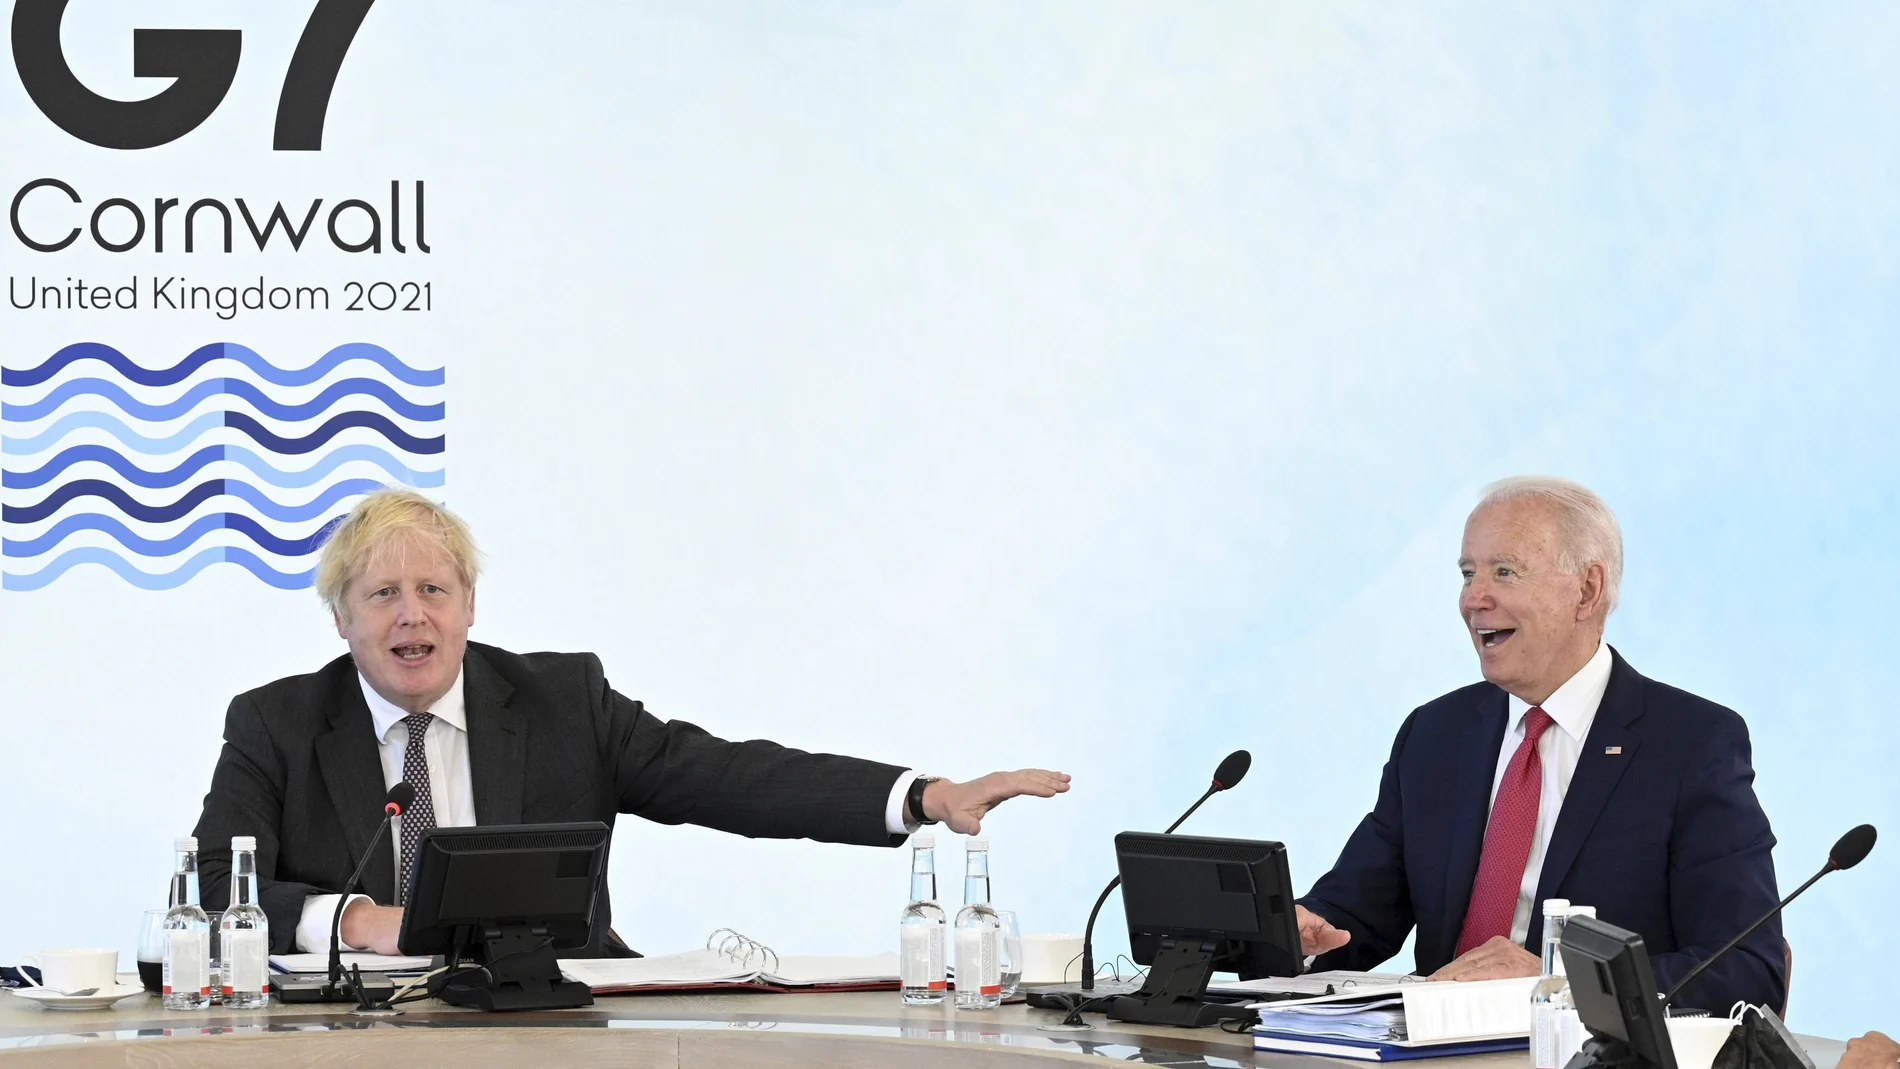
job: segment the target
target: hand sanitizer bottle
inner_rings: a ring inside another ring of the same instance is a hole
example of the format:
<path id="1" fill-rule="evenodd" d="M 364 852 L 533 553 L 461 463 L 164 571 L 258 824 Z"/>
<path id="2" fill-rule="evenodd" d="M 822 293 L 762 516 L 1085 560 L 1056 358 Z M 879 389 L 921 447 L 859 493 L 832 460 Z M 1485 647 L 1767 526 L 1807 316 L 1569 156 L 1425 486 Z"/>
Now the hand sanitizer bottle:
<path id="1" fill-rule="evenodd" d="M 930 833 L 919 833 L 912 837 L 910 900 L 900 916 L 900 980 L 902 1001 L 909 1004 L 940 1005 L 946 998 L 945 939 L 947 916 L 938 904 L 934 860 L 935 837 Z"/>
<path id="2" fill-rule="evenodd" d="M 989 904 L 990 890 L 987 839 L 969 839 L 966 855 L 965 904 L 955 918 L 956 1004 L 957 1009 L 994 1009 L 1002 1002 L 1001 966 L 1002 948 L 1002 928 L 1000 920 Z"/>

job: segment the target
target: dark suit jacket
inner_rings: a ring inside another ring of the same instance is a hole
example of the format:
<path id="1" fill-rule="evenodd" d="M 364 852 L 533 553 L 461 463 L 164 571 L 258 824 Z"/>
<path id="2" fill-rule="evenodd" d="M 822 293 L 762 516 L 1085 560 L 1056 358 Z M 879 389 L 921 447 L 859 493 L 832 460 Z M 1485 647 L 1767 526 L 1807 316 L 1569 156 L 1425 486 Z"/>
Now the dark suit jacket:
<path id="1" fill-rule="evenodd" d="M 594 654 L 517 654 L 470 642 L 463 663 L 470 771 L 478 824 L 600 821 L 611 825 L 619 812 L 666 824 L 692 823 L 752 837 L 813 839 L 867 845 L 898 845 L 884 823 L 889 792 L 904 768 L 843 756 L 805 753 L 765 741 L 727 742 L 687 722 L 664 722 L 609 687 Z M 346 654 L 313 674 L 285 678 L 234 698 L 227 714 L 223 748 L 198 826 L 202 896 L 207 909 L 221 909 L 228 899 L 231 836 L 256 835 L 261 902 L 270 919 L 273 952 L 289 951 L 307 895 L 340 892 L 377 829 L 386 792 L 376 737 L 352 659 Z M 387 838 L 369 858 L 362 890 L 380 904 L 395 902 L 395 868 Z M 601 953 L 611 915 L 603 886 L 590 953 Z"/>
<path id="2" fill-rule="evenodd" d="M 1612 649 L 1612 671 L 1546 851 L 1535 901 L 1556 897 L 1597 907 L 1600 919 L 1643 936 L 1661 989 L 1665 990 L 1779 901 L 1771 855 L 1776 840 L 1753 791 L 1750 744 L 1745 723 L 1734 711 L 1641 676 Z M 1457 690 L 1416 709 L 1401 727 L 1384 771 L 1376 806 L 1350 837 L 1336 865 L 1300 903 L 1353 935 L 1349 945 L 1324 957 L 1317 968 L 1369 969 L 1394 955 L 1416 924 L 1416 971 L 1429 974 L 1453 959 L 1479 863 L 1497 760 L 1507 727 L 1508 697 L 1502 689 L 1484 682 Z M 1736 999 L 1780 1009 L 1785 993 L 1783 941 L 1778 918 L 1765 926 L 1682 993 L 1680 1003 L 1725 1013 Z M 1541 913 L 1534 913 L 1526 949 L 1541 948 Z"/>

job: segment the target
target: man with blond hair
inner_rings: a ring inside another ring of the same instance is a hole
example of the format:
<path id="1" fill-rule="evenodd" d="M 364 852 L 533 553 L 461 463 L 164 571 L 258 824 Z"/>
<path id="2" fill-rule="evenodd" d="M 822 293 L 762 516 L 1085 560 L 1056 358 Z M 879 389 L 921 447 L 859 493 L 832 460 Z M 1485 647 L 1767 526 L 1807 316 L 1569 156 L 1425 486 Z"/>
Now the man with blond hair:
<path id="1" fill-rule="evenodd" d="M 475 613 L 478 554 L 467 526 L 445 508 L 410 490 L 386 490 L 368 496 L 333 530 L 322 551 L 315 585 L 350 651 L 314 673 L 283 679 L 235 697 L 226 716 L 225 741 L 198 826 L 205 904 L 220 909 L 228 893 L 231 835 L 256 835 L 261 902 L 271 920 L 272 952 L 325 950 L 338 894 L 376 832 L 386 791 L 402 780 L 417 788 L 392 847 L 369 857 L 361 895 L 343 913 L 342 940 L 354 948 L 394 953 L 418 837 L 427 827 L 591 821 L 628 813 L 665 824 L 692 823 L 753 837 L 802 838 L 867 845 L 896 845 L 921 823 L 943 822 L 956 832 L 974 834 L 990 808 L 1017 795 L 1050 796 L 1068 790 L 1068 776 L 1046 770 L 999 771 L 962 784 L 859 758 L 801 752 L 768 741 L 727 742 L 683 721 L 662 721 L 610 687 L 594 654 L 514 653 L 467 641 Z M 604 887 L 588 954 L 619 953 Z"/>
<path id="2" fill-rule="evenodd" d="M 1557 897 L 1597 908 L 1599 918 L 1643 935 L 1660 985 L 1668 988 L 1777 902 L 1770 825 L 1754 794 L 1748 733 L 1741 716 L 1709 701 L 1643 677 L 1603 641 L 1607 617 L 1616 606 L 1623 567 L 1622 539 L 1615 516 L 1598 495 L 1572 481 L 1522 476 L 1491 485 L 1466 522 L 1459 566 L 1463 580 L 1459 609 L 1485 679 L 1416 708 L 1400 727 L 1371 812 L 1351 835 L 1336 864 L 1297 906 L 1305 951 L 1322 956 L 1318 968 L 1370 969 L 1396 954 L 1416 928 L 1416 971 L 1441 979 L 1474 980 L 1538 974 L 1543 901 Z M 1736 1000 L 1782 1008 L 1786 981 L 1779 920 L 1768 923 L 1683 992 L 1680 1003 L 1725 1012 Z"/>

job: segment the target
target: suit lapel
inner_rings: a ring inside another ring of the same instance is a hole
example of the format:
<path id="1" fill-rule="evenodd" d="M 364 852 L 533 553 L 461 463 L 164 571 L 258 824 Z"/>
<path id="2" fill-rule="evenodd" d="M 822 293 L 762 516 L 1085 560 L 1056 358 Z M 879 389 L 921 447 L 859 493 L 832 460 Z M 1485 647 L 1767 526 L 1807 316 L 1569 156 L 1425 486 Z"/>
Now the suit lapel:
<path id="1" fill-rule="evenodd" d="M 1442 948 L 1421 948 L 1420 961 L 1441 960 L 1448 963 L 1455 955 L 1456 944 L 1468 906 L 1479 864 L 1489 813 L 1491 792 L 1499 754 L 1508 725 L 1508 697 L 1503 690 L 1494 688 L 1473 713 L 1457 751 L 1460 756 L 1454 787 L 1451 833 L 1447 854 L 1445 899 L 1451 926 L 1444 935 Z M 1437 950 L 1429 959 L 1421 952 L 1426 949 Z"/>
<path id="2" fill-rule="evenodd" d="M 369 846 L 381 818 L 381 804 L 386 793 L 377 740 L 354 665 L 346 660 L 349 670 L 341 698 L 332 708 L 329 731 L 313 740 L 317 763 L 344 835 L 351 870 Z M 380 903 L 394 902 L 394 863 L 386 843 L 369 858 L 364 870 L 362 888 Z"/>
<path id="3" fill-rule="evenodd" d="M 524 716 L 510 706 L 514 690 L 483 658 L 473 643 L 464 656 L 464 698 L 468 729 L 470 769 L 477 824 L 521 824 L 526 748 Z"/>
<path id="4" fill-rule="evenodd" d="M 1537 902 L 1545 901 L 1564 880 L 1618 782 L 1631 762 L 1641 740 L 1628 727 L 1644 713 L 1641 692 L 1642 677 L 1612 648 L 1612 667 L 1606 691 L 1585 741 L 1548 846 L 1538 883 Z M 1531 931 L 1533 946 L 1541 937 L 1541 914 L 1534 914 Z"/>

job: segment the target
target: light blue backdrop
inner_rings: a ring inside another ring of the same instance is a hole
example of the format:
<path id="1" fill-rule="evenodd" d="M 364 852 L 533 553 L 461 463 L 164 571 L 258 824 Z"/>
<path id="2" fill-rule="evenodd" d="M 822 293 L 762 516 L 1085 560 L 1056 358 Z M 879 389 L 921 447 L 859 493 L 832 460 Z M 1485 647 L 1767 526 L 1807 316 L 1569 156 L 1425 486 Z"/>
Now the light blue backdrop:
<path id="1" fill-rule="evenodd" d="M 1025 906 L 1033 928 L 1071 928 L 1108 867 L 1107 835 L 1170 820 L 1227 747 L 1249 745 L 1258 759 L 1248 785 L 1195 818 L 1204 833 L 1285 837 L 1302 887 L 1322 870 L 1370 799 L 1393 729 L 1411 706 L 1477 675 L 1454 614 L 1461 519 L 1483 482 L 1512 472 L 1557 471 L 1596 486 L 1621 513 L 1628 541 L 1628 585 L 1610 637 L 1642 671 L 1736 707 L 1749 718 L 1784 884 L 1805 878 L 1848 825 L 1900 817 L 1900 732 L 1880 681 L 1892 641 L 1896 188 L 1892 14 L 1872 5 L 1744 11 L 1650 5 L 889 5 L 704 12 L 685 6 L 643 17 L 598 46 L 621 64 L 562 76 L 563 95 L 627 93 L 620 169 L 571 176 L 585 197 L 623 196 L 627 275 L 598 279 L 597 295 L 628 294 L 632 340 L 674 351 L 668 386 L 745 379 L 746 414 L 802 408 L 756 429 L 735 414 L 717 451 L 768 453 L 831 418 L 858 429 L 833 452 L 772 460 L 822 562 L 814 571 L 887 575 L 889 610 L 914 624 L 913 593 L 960 629 L 990 636 L 971 664 L 942 664 L 914 686 L 964 692 L 941 723 L 1000 702 L 1012 749 L 1070 763 L 1089 789 L 1070 806 L 1009 815 L 1009 838 L 1044 824 L 1075 837 L 1068 852 L 999 843 L 999 893 Z M 1900 948 L 1884 916 L 1900 866 L 1892 848 L 1817 889 L 1791 919 L 1796 1026 L 1838 1035 L 1896 1021 L 1876 978 Z M 873 622 L 830 641 L 844 679 L 871 674 L 895 642 Z M 732 321 L 687 320 L 663 292 L 729 285 Z M 714 234 L 672 205 L 719 206 Z M 555 128 L 542 144 L 571 153 L 572 129 Z"/>
<path id="2" fill-rule="evenodd" d="M 373 339 L 448 371 L 452 502 L 473 520 L 491 559 L 474 637 L 511 647 L 597 649 L 622 690 L 718 731 L 883 756 L 959 776 L 1024 763 L 1069 768 L 1078 788 L 1061 802 L 1007 806 L 993 818 L 998 894 L 1034 930 L 1072 930 L 1112 867 L 1111 833 L 1166 824 L 1231 747 L 1254 750 L 1253 775 L 1194 818 L 1194 832 L 1285 838 L 1302 888 L 1322 871 L 1371 799 L 1392 733 L 1410 707 L 1477 676 L 1455 615 L 1459 526 L 1482 484 L 1512 472 L 1559 472 L 1601 490 L 1624 521 L 1629 573 L 1609 638 L 1644 673 L 1731 705 L 1749 718 L 1783 886 L 1807 877 L 1847 826 L 1900 818 L 1900 732 L 1885 683 L 1894 635 L 1896 237 L 1900 18 L 1887 5 L 851 3 L 378 4 L 350 53 L 320 156 L 271 156 L 260 146 L 302 10 L 180 3 L 177 25 L 246 25 L 246 62 L 229 102 L 199 133 L 134 159 L 60 142 L 11 82 L 0 99 L 8 183 L 80 165 L 120 170 L 87 196 L 146 194 L 140 175 L 193 175 L 165 193 L 352 196 L 366 182 L 428 178 L 433 261 L 378 268 L 432 273 L 439 311 Z M 341 652 L 313 603 L 215 568 L 174 597 L 138 596 L 95 568 L 4 603 L 7 721 L 19 752 L 104 764 L 124 780 L 179 782 L 142 813 L 102 804 L 80 824 L 122 871 L 96 890 L 0 888 L 5 914 L 121 941 L 196 810 L 227 696 Z M 738 839 L 627 822 L 614 854 L 621 930 L 647 950 L 681 949 L 728 923 L 792 951 L 886 947 L 905 882 L 899 854 Z M 1900 1023 L 1882 979 L 1900 951 L 1890 913 L 1900 854 L 1891 843 L 1856 872 L 1829 878 L 1791 916 L 1794 1026 L 1837 1036 Z M 75 3 L 67 31 L 76 70 L 99 91 L 137 97 L 123 38 L 149 7 Z M 35 364 L 81 330 L 10 312 L 8 363 Z M 353 341 L 356 321 L 298 320 L 276 344 Z M 38 932 L 0 929 L 0 956 L 38 949 Z M 212 177 L 227 160 L 252 170 L 226 192 Z M 207 320 L 202 341 L 256 336 Z M 939 854 L 954 900 L 959 847 Z M 123 651 L 106 671 L 80 649 Z M 73 717 L 113 730 L 79 739 Z"/>

